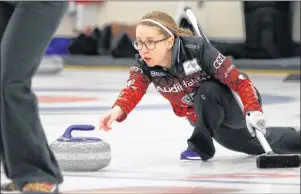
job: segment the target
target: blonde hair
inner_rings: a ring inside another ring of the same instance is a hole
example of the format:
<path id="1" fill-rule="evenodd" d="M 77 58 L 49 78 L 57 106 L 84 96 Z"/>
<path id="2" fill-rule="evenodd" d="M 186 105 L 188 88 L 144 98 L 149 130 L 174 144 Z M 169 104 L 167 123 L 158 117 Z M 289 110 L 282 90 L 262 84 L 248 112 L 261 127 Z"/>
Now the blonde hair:
<path id="1" fill-rule="evenodd" d="M 164 12 L 158 11 L 152 11 L 143 16 L 141 20 L 138 24 L 139 25 L 144 25 L 156 27 L 158 28 L 159 32 L 163 34 L 167 37 L 171 36 L 170 35 L 168 32 L 156 24 L 152 22 L 148 21 L 142 21 L 145 19 L 150 19 L 158 22 L 163 25 L 167 28 L 174 34 L 177 36 L 191 36 L 194 34 L 188 29 L 179 28 L 173 18 L 169 15 Z"/>

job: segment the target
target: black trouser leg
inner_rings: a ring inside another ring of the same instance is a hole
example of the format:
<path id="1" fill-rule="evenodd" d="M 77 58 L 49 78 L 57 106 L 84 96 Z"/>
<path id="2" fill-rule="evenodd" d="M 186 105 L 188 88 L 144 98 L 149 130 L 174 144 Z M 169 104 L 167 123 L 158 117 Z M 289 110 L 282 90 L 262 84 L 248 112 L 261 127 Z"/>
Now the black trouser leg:
<path id="1" fill-rule="evenodd" d="M 14 4 L 15 8 L 7 25 L 1 41 L 1 133 L 2 145 L 4 152 L 2 156 L 7 174 L 8 178 L 12 179 L 16 186 L 20 188 L 29 181 L 46 181 L 52 183 L 61 183 L 63 179 L 56 160 L 48 145 L 39 117 L 38 105 L 36 96 L 31 90 L 31 81 L 40 63 L 49 42 L 56 31 L 66 11 L 67 6 L 67 2 L 32 1 L 32 2 L 21 1 Z"/>
<path id="2" fill-rule="evenodd" d="M 8 24 L 10 18 L 14 10 L 14 6 L 10 4 L 6 3 L 0 2 L 0 41 L 2 41 L 2 38 L 4 34 L 6 27 Z M 0 125 L 0 151 L 1 161 L 3 165 L 4 171 L 7 176 L 8 172 L 8 171 L 5 158 L 6 158 L 5 155 L 2 138 L 2 134 L 1 129 L 2 125 Z M 2 118 L 1 113 L 2 115 L 2 108 L 0 114 L 1 118 L 0 122 L 1 124 Z M 2 71 L 2 66 L 0 66 L 0 73 L 2 74 L 1 69 Z M 2 90 L 2 83 L 0 82 L 1 92 Z M 1 56 L 0 54 L 0 58 L 1 60 Z"/>
<path id="3" fill-rule="evenodd" d="M 205 160 L 209 159 L 214 156 L 214 146 L 211 138 L 213 138 L 223 146 L 231 150 L 241 152 L 248 154 L 256 155 L 264 153 L 264 150 L 256 137 L 252 137 L 249 133 L 246 126 L 246 121 L 244 116 L 229 88 L 216 80 L 208 80 L 199 87 L 194 99 L 195 108 L 198 119 L 193 134 L 188 140 L 189 147 L 190 147 L 195 151 Z M 294 153 L 298 148 L 300 153 L 300 133 L 288 127 L 286 128 L 281 128 L 267 128 L 267 132 L 266 137 L 272 148 L 277 153 Z"/>

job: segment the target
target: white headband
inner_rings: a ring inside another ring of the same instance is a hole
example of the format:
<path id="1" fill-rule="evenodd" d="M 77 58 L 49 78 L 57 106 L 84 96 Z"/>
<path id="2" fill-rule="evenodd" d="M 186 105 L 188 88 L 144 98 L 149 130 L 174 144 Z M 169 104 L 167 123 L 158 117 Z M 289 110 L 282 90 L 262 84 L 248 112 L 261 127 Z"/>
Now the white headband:
<path id="1" fill-rule="evenodd" d="M 170 36 L 174 37 L 173 33 L 167 28 L 159 22 L 156 21 L 151 19 L 144 19 L 140 21 L 148 21 L 158 25 L 159 26 L 165 30 Z"/>

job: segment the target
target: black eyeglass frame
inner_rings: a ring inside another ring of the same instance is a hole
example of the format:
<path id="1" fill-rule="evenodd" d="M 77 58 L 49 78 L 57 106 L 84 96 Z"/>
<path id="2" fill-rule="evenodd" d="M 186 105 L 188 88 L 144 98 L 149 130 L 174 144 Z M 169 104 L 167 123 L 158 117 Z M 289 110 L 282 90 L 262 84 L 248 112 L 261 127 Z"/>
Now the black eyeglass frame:
<path id="1" fill-rule="evenodd" d="M 147 42 L 146 40 L 145 42 L 136 40 L 132 42 L 135 49 L 137 50 L 142 50 L 143 46 L 143 45 L 149 50 L 154 50 L 156 47 L 157 43 L 167 40 L 167 39 L 171 37 L 169 36 L 170 37 L 166 37 L 160 40 L 154 41 L 153 40 L 154 44 L 154 48 L 151 49 L 147 47 L 148 46 L 144 43 Z M 138 46 L 137 46 L 134 44 L 139 42 L 143 43 L 142 44 L 142 47 L 139 49 Z"/>

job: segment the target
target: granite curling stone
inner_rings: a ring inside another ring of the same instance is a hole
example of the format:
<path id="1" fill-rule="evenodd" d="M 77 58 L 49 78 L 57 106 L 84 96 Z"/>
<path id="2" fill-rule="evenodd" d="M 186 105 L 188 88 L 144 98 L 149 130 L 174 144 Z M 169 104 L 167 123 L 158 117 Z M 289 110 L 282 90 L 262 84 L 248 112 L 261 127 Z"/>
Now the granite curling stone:
<path id="1" fill-rule="evenodd" d="M 92 137 L 72 137 L 71 133 L 75 130 L 86 131 L 91 131 L 96 128 L 92 125 L 72 125 L 68 127 L 63 135 L 50 145 L 50 148 L 53 152 L 62 171 L 97 171 L 106 167 L 110 164 L 111 160 L 111 150 L 110 145 L 106 142 L 98 138 Z"/>

